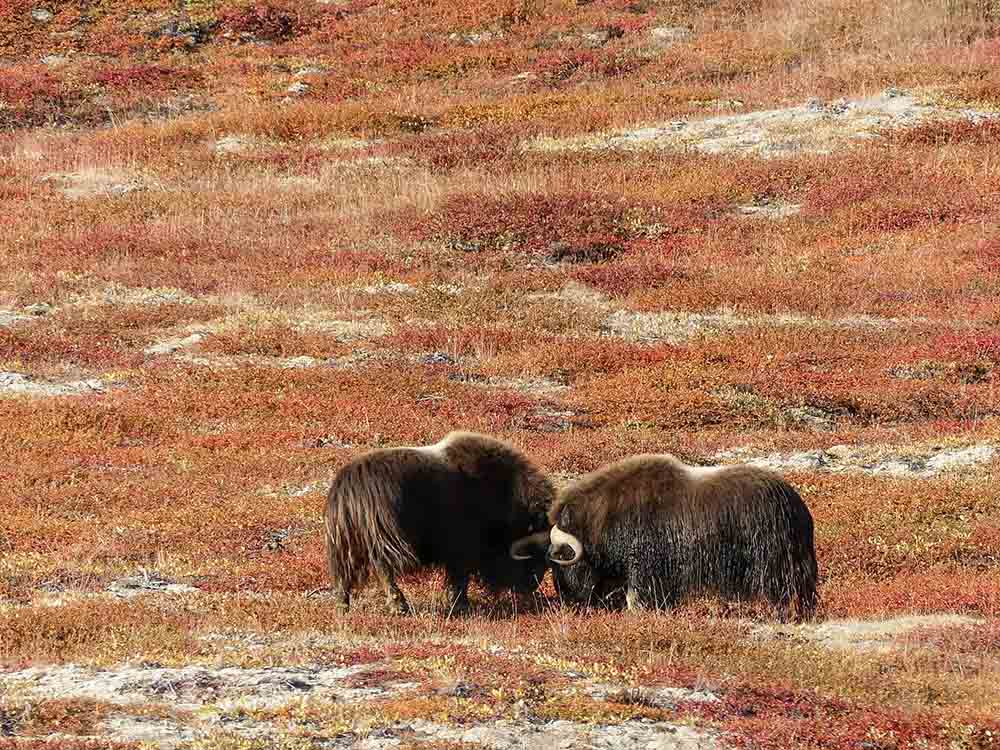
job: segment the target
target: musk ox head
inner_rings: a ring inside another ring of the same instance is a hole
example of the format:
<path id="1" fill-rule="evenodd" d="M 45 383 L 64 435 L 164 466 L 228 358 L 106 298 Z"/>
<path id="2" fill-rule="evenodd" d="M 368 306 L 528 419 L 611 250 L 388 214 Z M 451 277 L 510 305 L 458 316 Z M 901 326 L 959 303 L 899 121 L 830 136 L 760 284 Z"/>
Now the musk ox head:
<path id="1" fill-rule="evenodd" d="M 553 524 L 550 529 L 547 558 L 553 570 L 553 576 L 558 594 L 562 599 L 574 602 L 589 603 L 596 595 L 600 596 L 601 592 L 596 591 L 596 578 L 593 567 L 588 557 L 583 533 L 574 533 L 574 525 L 570 507 L 563 506 L 557 510 L 556 517 L 549 519 Z"/>
<path id="2" fill-rule="evenodd" d="M 519 593 L 532 593 L 540 586 L 547 569 L 546 553 L 549 542 L 549 534 L 544 512 L 528 512 L 524 522 L 516 525 L 522 531 L 517 537 L 507 536 L 506 540 L 494 546 L 497 552 L 482 559 L 480 568 L 482 580 L 493 590 L 511 589 Z"/>
<path id="3" fill-rule="evenodd" d="M 473 433 L 453 433 L 446 438 L 440 451 L 441 457 L 462 476 L 462 494 L 472 499 L 483 517 L 478 539 L 469 541 L 479 549 L 477 573 L 480 580 L 491 590 L 511 589 L 523 593 L 530 593 L 537 589 L 547 570 L 546 551 L 549 542 L 547 513 L 555 498 L 555 489 L 550 480 L 522 453 L 506 442 Z"/>

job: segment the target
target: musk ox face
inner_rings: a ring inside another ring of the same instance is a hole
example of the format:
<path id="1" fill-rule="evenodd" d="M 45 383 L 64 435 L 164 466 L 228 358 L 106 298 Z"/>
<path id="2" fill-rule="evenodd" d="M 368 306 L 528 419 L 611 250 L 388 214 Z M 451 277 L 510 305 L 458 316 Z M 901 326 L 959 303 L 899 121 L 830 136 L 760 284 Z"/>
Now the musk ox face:
<path id="1" fill-rule="evenodd" d="M 597 578 L 593 567 L 584 559 L 572 565 L 563 567 L 558 565 L 553 565 L 553 575 L 556 591 L 561 600 L 568 602 L 586 604 L 592 602 L 598 594 L 597 587 Z"/>
<path id="2" fill-rule="evenodd" d="M 483 561 L 481 575 L 485 583 L 496 590 L 511 589 L 519 593 L 533 593 L 540 585 L 548 567 L 546 553 L 549 542 L 549 530 L 544 512 L 530 512 L 526 514 L 526 520 L 517 526 L 522 530 L 516 538 L 511 539 Z"/>

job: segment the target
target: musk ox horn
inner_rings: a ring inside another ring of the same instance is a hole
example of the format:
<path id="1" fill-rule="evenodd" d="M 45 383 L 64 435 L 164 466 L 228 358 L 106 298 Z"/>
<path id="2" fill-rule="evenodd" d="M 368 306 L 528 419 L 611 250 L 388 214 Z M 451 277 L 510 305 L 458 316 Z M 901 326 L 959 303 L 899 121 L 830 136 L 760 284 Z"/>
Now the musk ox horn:
<path id="1" fill-rule="evenodd" d="M 510 548 L 510 554 L 511 558 L 517 561 L 531 559 L 533 555 L 524 553 L 523 550 L 530 547 L 543 545 L 548 541 L 550 536 L 548 531 L 542 531 L 521 538 L 515 541 Z"/>
<path id="2" fill-rule="evenodd" d="M 554 558 L 550 554 L 549 556 L 552 561 L 560 565 L 565 566 L 571 565 L 577 562 L 583 556 L 583 546 L 579 539 L 571 534 L 563 531 L 554 525 L 550 533 L 550 541 L 553 548 L 557 549 L 562 546 L 569 546 L 573 551 L 573 557 L 568 560 L 562 560 Z"/>

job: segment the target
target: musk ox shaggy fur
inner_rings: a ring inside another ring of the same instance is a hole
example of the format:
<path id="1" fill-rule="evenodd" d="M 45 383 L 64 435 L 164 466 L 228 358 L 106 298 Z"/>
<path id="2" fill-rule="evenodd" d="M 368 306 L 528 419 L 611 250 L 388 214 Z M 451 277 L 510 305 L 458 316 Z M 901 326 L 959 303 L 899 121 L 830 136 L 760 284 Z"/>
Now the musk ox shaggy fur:
<path id="1" fill-rule="evenodd" d="M 351 592 L 363 585 L 374 572 L 382 581 L 390 607 L 403 614 L 410 609 L 395 577 L 423 568 L 444 567 L 454 612 L 468 608 L 467 584 L 474 575 L 492 590 L 535 591 L 546 571 L 545 553 L 549 540 L 546 512 L 556 496 L 553 485 L 526 457 L 509 444 L 484 435 L 453 431 L 435 445 L 374 450 L 351 461 L 336 474 L 328 495 L 325 513 L 328 566 L 339 608 L 349 609 Z"/>
<path id="2" fill-rule="evenodd" d="M 582 478 L 563 490 L 550 510 L 550 559 L 554 564 L 556 584 L 561 596 L 580 602 L 601 600 L 624 588 L 627 607 L 672 606 L 687 594 L 712 593 L 735 599 L 767 598 L 780 619 L 810 617 L 817 606 L 817 567 L 812 516 L 796 490 L 778 474 L 755 466 L 691 467 L 668 455 L 640 455 L 610 464 Z"/>

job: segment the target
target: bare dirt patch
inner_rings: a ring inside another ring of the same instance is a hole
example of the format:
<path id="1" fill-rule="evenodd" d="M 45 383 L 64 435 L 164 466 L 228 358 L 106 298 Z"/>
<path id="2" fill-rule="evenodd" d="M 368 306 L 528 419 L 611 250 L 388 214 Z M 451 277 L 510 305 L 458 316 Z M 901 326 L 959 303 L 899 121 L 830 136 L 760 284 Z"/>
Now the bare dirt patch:
<path id="1" fill-rule="evenodd" d="M 180 289 L 169 287 L 133 287 L 113 282 L 106 286 L 89 294 L 76 299 L 74 304 L 99 304 L 136 306 L 151 305 L 178 304 L 191 305 L 199 300 Z"/>
<path id="2" fill-rule="evenodd" d="M 0 396 L 20 396 L 35 397 L 79 395 L 106 392 L 107 384 L 99 379 L 60 381 L 41 380 L 26 374 L 15 372 L 0 372 Z"/>
<path id="3" fill-rule="evenodd" d="M 703 334 L 708 334 L 752 326 L 836 328 L 851 329 L 883 329 L 914 324 L 921 321 L 862 315 L 822 318 L 793 313 L 750 315 L 741 315 L 731 310 L 724 309 L 713 312 L 659 312 L 649 313 L 618 310 L 607 316 L 603 325 L 605 332 L 614 336 L 637 342 L 662 341 L 670 343 L 679 343 Z"/>
<path id="4" fill-rule="evenodd" d="M 834 329 L 885 330 L 919 325 L 931 322 L 923 318 L 894 318 L 860 314 L 829 317 L 819 317 L 793 312 L 766 314 L 742 313 L 727 306 L 700 312 L 677 311 L 638 312 L 623 307 L 597 290 L 572 280 L 557 291 L 527 295 L 527 299 L 552 304 L 561 304 L 603 315 L 599 325 L 601 332 L 606 335 L 640 343 L 663 342 L 676 344 L 704 335 L 711 335 L 742 328 L 757 326 Z"/>
<path id="5" fill-rule="evenodd" d="M 569 386 L 547 377 L 522 378 L 508 377 L 491 377 L 481 376 L 469 373 L 452 376 L 452 379 L 470 385 L 486 388 L 508 390 L 512 390 L 529 395 L 543 396 L 568 390 Z"/>
<path id="6" fill-rule="evenodd" d="M 296 329 L 322 332 L 331 334 L 339 341 L 354 341 L 375 338 L 387 335 L 391 332 L 390 326 L 382 319 L 375 317 L 364 317 L 363 311 L 358 311 L 353 317 L 336 317 L 324 312 L 306 312 L 295 320 L 294 326 Z"/>
<path id="7" fill-rule="evenodd" d="M 186 336 L 169 338 L 155 343 L 145 348 L 143 351 L 147 356 L 157 356 L 161 355 L 172 354 L 178 351 L 192 347 L 203 341 L 207 333 L 201 332 L 196 332 Z"/>
<path id="8" fill-rule="evenodd" d="M 195 353 L 182 351 L 176 354 L 176 360 L 197 366 L 221 370 L 241 369 L 251 367 L 284 369 L 290 370 L 326 367 L 337 369 L 352 369 L 374 361 L 386 361 L 393 358 L 390 352 L 375 352 L 364 350 L 359 350 L 348 355 L 337 357 L 318 358 L 305 355 L 290 357 L 283 357 L 260 355 L 230 355 L 206 353 Z"/>
<path id="9" fill-rule="evenodd" d="M 590 697 L 605 700 L 622 703 L 638 703 L 660 708 L 674 709 L 681 702 L 715 703 L 720 701 L 719 697 L 707 690 L 696 690 L 674 687 L 625 688 L 605 683 L 594 683 L 586 687 L 585 691 Z"/>
<path id="10" fill-rule="evenodd" d="M 417 744 L 445 741 L 467 743 L 497 750 L 532 747 L 543 748 L 582 748 L 615 750 L 619 748 L 644 748 L 648 750 L 693 750 L 720 747 L 717 734 L 706 730 L 663 722 L 625 721 L 614 724 L 586 724 L 565 720 L 541 723 L 524 720 L 501 720 L 490 724 L 470 727 L 452 727 L 428 721 L 419 720 L 395 726 L 381 738 L 371 738 L 353 746 L 360 749 L 371 750 L 400 747 L 403 742 L 392 734 L 405 732 L 406 740 Z"/>
<path id="11" fill-rule="evenodd" d="M 31 316 L 21 313 L 9 310 L 0 310 L 0 327 L 8 327 L 31 319 Z"/>
<path id="12" fill-rule="evenodd" d="M 186 584 L 177 583 L 151 572 L 144 572 L 140 574 L 120 579 L 113 582 L 108 586 L 107 591 L 117 597 L 130 599 L 152 593 L 163 594 L 186 594 L 199 592 L 196 587 Z"/>
<path id="13" fill-rule="evenodd" d="M 906 478 L 931 478 L 944 473 L 966 471 L 990 465 L 998 454 L 997 447 L 987 442 L 965 446 L 947 447 L 940 446 L 867 448 L 838 445 L 830 448 L 793 453 L 776 453 L 755 457 L 746 449 L 735 449 L 716 454 L 713 460 L 729 463 L 747 463 L 777 470 L 806 471 L 818 471 L 834 473 L 861 473 L 879 476 Z"/>
<path id="14" fill-rule="evenodd" d="M 147 188 L 146 183 L 136 175 L 120 169 L 90 167 L 67 173 L 53 173 L 43 176 L 42 181 L 52 182 L 67 199 L 75 200 L 96 197 L 118 197 Z"/>
<path id="15" fill-rule="evenodd" d="M 302 737 L 328 738 L 328 731 L 290 716 L 279 720 L 268 718 L 266 712 L 296 706 L 377 706 L 373 701 L 402 694 L 420 687 L 386 663 L 379 662 L 343 667 L 278 667 L 256 668 L 192 666 L 173 668 L 145 665 L 121 665 L 111 668 L 93 668 L 72 664 L 32 668 L 0 674 L 0 686 L 13 700 L 92 700 L 121 707 L 98 726 L 100 737 L 121 741 L 143 741 L 167 747 L 222 736 L 256 738 L 287 736 L 290 731 Z M 607 724 L 563 720 L 545 721 L 533 715 L 529 706 L 517 704 L 514 718 L 462 726 L 421 719 L 380 723 L 364 714 L 342 726 L 332 747 L 383 748 L 450 742 L 500 749 L 531 747 L 580 747 L 599 748 L 638 747 L 666 750 L 719 747 L 718 734 L 711 730 L 659 721 L 629 720 Z M 711 693 L 671 688 L 630 689 L 603 683 L 583 686 L 584 692 L 597 701 L 628 702 L 640 692 L 648 705 L 670 709 L 681 701 L 718 701 Z M 138 707 L 157 707 L 156 716 L 132 714 Z"/>
<path id="16" fill-rule="evenodd" d="M 731 153 L 753 155 L 765 158 L 786 156 L 798 153 L 829 153 L 850 143 L 878 137 L 882 130 L 918 125 L 929 120 L 969 119 L 975 121 L 997 116 L 992 112 L 969 109 L 953 109 L 937 105 L 925 98 L 890 90 L 872 97 L 826 103 L 815 99 L 798 106 L 688 121 L 681 120 L 617 132 L 564 138 L 539 138 L 525 144 L 525 148 L 546 151 L 613 149 L 690 149 L 713 154 Z"/>
<path id="17" fill-rule="evenodd" d="M 558 291 L 527 295 L 529 300 L 549 301 L 570 304 L 582 308 L 604 309 L 611 305 L 610 301 L 599 291 L 575 281 L 569 281 Z"/>
<path id="18" fill-rule="evenodd" d="M 54 667 L 36 667 L 0 675 L 0 683 L 12 694 L 24 697 L 88 699 L 123 705 L 159 700 L 181 709 L 196 709 L 209 704 L 223 711 L 235 708 L 274 708 L 305 697 L 339 700 L 356 700 L 400 691 L 413 685 L 384 686 L 377 688 L 349 688 L 341 684 L 348 678 L 371 667 L 367 665 L 333 668 L 285 667 L 256 668 L 191 666 L 176 668 L 124 665 L 107 669 L 68 664 Z"/>
<path id="19" fill-rule="evenodd" d="M 952 614 L 933 614 L 935 615 L 905 616 L 884 620 L 858 620 L 854 619 L 834 620 L 814 624 L 782 625 L 756 624 L 751 627 L 751 635 L 763 639 L 787 639 L 844 650 L 886 652 L 899 648 L 899 636 L 927 627 L 958 626 L 980 624 L 985 621 L 975 618 Z"/>
<path id="20" fill-rule="evenodd" d="M 733 210 L 734 215 L 741 216 L 763 218 L 775 220 L 781 220 L 799 214 L 801 210 L 801 204 L 793 203 L 778 199 L 770 199 L 737 206 Z"/>

